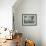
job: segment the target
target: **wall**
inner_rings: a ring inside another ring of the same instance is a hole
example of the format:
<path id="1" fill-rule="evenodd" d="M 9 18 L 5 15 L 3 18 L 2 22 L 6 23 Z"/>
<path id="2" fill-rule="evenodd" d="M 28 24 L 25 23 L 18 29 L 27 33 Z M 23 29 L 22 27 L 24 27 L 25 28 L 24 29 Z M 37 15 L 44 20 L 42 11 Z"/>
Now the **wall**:
<path id="1" fill-rule="evenodd" d="M 41 6 L 40 2 L 41 4 L 40 0 L 22 0 L 22 1 L 21 4 L 18 0 L 19 4 L 18 5 L 17 1 L 13 7 L 14 20 L 15 22 L 14 21 L 15 26 L 15 30 L 18 30 L 18 32 L 22 32 L 23 33 L 23 37 L 29 39 L 31 39 L 35 41 L 36 46 L 41 46 L 41 35 L 40 31 L 41 33 L 40 26 L 40 17 L 41 13 L 40 15 L 41 10 L 40 12 L 41 8 Z M 22 26 L 22 14 L 37 14 L 37 26 Z M 20 1 L 21 1 L 21 0 L 20 0 Z"/>
<path id="2" fill-rule="evenodd" d="M 12 8 L 13 4 L 17 1 L 15 0 L 0 0 L 0 27 L 6 27 L 10 29 L 12 29 Z"/>
<path id="3" fill-rule="evenodd" d="M 41 18 L 40 22 L 41 24 L 40 23 L 41 27 L 41 34 L 42 46 L 46 46 L 46 0 L 42 0 L 41 3 Z"/>

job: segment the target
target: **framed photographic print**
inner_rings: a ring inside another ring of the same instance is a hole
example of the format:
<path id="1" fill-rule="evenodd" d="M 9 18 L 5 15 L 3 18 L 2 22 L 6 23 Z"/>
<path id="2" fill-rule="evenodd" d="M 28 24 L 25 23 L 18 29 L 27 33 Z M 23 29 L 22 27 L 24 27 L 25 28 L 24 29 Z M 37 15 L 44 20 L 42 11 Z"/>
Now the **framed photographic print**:
<path id="1" fill-rule="evenodd" d="M 22 26 L 36 26 L 37 24 L 37 14 L 22 14 Z"/>

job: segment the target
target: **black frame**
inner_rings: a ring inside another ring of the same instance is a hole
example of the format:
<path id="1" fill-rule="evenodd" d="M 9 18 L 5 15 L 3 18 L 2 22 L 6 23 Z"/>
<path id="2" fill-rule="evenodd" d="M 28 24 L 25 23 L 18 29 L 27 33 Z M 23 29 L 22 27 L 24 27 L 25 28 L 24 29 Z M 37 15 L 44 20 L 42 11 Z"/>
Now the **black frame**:
<path id="1" fill-rule="evenodd" d="M 37 24 L 37 14 L 22 14 L 22 26 L 36 26 Z M 36 23 L 35 21 L 36 24 L 32 25 L 34 24 L 31 25 L 30 23 L 30 25 L 26 24 L 28 25 L 24 24 L 24 18 L 23 17 L 25 16 L 34 16 L 35 18 Z"/>

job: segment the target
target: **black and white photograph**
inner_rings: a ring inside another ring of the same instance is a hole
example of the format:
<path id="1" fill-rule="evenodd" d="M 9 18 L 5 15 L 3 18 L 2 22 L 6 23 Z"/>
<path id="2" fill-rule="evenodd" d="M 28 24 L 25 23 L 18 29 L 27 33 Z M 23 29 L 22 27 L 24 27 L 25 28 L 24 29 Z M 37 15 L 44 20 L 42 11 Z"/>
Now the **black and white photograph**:
<path id="1" fill-rule="evenodd" d="M 33 26 L 37 25 L 37 14 L 22 14 L 22 25 L 29 26 Z"/>

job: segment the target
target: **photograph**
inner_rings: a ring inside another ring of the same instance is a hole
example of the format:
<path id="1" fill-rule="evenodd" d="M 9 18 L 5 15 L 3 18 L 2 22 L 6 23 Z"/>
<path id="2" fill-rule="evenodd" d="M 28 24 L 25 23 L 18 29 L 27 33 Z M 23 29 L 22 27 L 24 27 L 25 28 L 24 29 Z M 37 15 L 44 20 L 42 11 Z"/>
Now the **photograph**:
<path id="1" fill-rule="evenodd" d="M 33 26 L 37 25 L 37 14 L 22 14 L 22 25 L 25 26 Z"/>

